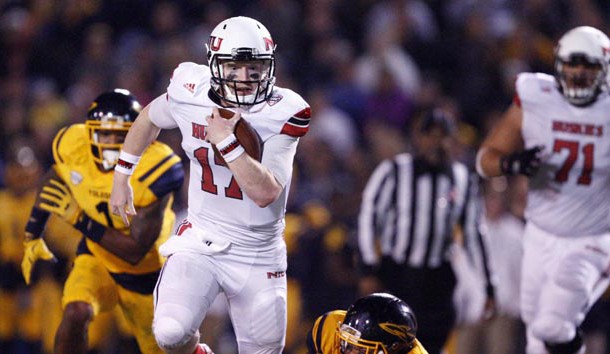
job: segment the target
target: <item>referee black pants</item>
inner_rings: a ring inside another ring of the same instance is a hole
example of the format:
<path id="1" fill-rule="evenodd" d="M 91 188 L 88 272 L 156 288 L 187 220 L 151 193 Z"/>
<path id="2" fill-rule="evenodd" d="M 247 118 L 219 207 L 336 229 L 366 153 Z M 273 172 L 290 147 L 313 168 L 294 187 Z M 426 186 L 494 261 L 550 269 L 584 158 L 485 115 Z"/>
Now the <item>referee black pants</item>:
<path id="1" fill-rule="evenodd" d="M 454 325 L 456 315 L 453 303 L 453 294 L 456 283 L 456 278 L 450 263 L 444 263 L 438 268 L 433 269 L 427 268 L 415 268 L 394 262 L 390 257 L 383 257 L 380 272 L 380 279 L 387 291 L 405 301 L 415 313 L 418 325 L 417 337 L 430 354 L 440 354 L 449 335 Z"/>

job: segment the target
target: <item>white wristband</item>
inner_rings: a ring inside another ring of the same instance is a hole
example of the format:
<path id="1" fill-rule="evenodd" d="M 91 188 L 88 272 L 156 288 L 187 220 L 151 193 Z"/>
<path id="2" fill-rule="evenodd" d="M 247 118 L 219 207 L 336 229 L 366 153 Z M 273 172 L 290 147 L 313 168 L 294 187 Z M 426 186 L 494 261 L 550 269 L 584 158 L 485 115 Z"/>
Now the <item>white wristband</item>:
<path id="1" fill-rule="evenodd" d="M 232 161 L 239 157 L 241 154 L 245 152 L 245 149 L 240 145 L 237 146 L 237 147 L 230 152 L 226 154 L 222 155 L 224 159 L 227 163 Z"/>
<path id="2" fill-rule="evenodd" d="M 226 162 L 230 162 L 234 160 L 242 154 L 245 150 L 239 142 L 234 134 L 230 134 L 218 144 L 216 146 L 219 152 L 222 156 Z"/>
<path id="3" fill-rule="evenodd" d="M 133 155 L 124 151 L 121 151 L 114 170 L 117 172 L 127 175 L 132 175 L 135 168 L 139 162 L 142 156 Z"/>
<path id="4" fill-rule="evenodd" d="M 482 165 L 482 156 L 485 152 L 485 148 L 480 148 L 477 153 L 476 155 L 475 164 L 475 168 L 477 172 L 482 178 L 487 179 L 490 177 L 484 172 Z"/>
<path id="5" fill-rule="evenodd" d="M 220 152 L 228 146 L 233 143 L 237 141 L 235 134 L 231 134 L 227 136 L 227 137 L 217 144 L 216 145 L 217 148 Z"/>

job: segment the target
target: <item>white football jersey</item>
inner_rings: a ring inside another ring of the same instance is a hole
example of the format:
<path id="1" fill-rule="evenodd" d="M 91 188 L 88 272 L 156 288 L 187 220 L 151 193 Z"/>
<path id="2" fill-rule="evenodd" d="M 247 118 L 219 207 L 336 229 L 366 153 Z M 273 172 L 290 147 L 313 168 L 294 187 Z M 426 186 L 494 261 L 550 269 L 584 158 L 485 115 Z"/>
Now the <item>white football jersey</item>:
<path id="1" fill-rule="evenodd" d="M 597 235 L 608 231 L 610 226 L 610 96 L 606 93 L 601 93 L 596 102 L 586 107 L 577 107 L 568 103 L 556 86 L 555 77 L 539 73 L 525 73 L 519 75 L 516 85 L 517 97 L 523 110 L 522 133 L 526 149 L 543 144 L 543 163 L 539 171 L 530 179 L 527 205 L 525 215 L 527 219 L 546 231 L 563 236 Z"/>
<path id="2" fill-rule="evenodd" d="M 182 135 L 182 146 L 190 160 L 190 175 L 188 195 L 188 220 L 200 228 L 214 233 L 238 245 L 263 247 L 274 243 L 283 234 L 285 209 L 292 171 L 292 164 L 298 138 L 306 133 L 309 127 L 310 109 L 307 103 L 297 94 L 291 90 L 275 87 L 272 96 L 265 102 L 252 106 L 247 110 L 241 110 L 242 118 L 248 121 L 258 133 L 264 142 L 276 139 L 273 144 L 264 143 L 262 163 L 269 168 L 284 187 L 282 194 L 275 202 L 264 208 L 257 206 L 239 187 L 229 169 L 215 162 L 213 149 L 210 143 L 204 141 L 204 134 L 207 124 L 206 117 L 212 115 L 212 107 L 220 107 L 211 99 L 210 84 L 210 72 L 208 66 L 191 63 L 182 63 L 175 70 L 167 90 L 167 98 L 171 115 Z"/>

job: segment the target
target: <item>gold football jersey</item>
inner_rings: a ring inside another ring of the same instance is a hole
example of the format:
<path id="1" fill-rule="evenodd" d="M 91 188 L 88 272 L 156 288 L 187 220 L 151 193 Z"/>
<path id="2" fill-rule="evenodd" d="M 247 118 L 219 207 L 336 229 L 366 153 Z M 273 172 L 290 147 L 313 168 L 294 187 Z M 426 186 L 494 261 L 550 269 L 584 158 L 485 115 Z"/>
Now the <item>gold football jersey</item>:
<path id="1" fill-rule="evenodd" d="M 109 206 L 109 200 L 112 188 L 113 171 L 101 172 L 93 158 L 88 132 L 84 124 L 74 124 L 59 131 L 54 140 L 52 149 L 55 162 L 53 167 L 70 190 L 79 207 L 91 218 L 108 227 L 116 229 L 128 235 L 129 230 L 120 217 L 111 213 Z M 153 142 L 144 153 L 130 180 L 134 194 L 134 205 L 136 209 L 148 206 L 166 194 L 179 188 L 183 181 L 184 175 L 180 159 L 170 147 L 160 142 Z M 173 197 L 165 210 L 161 233 L 154 246 L 137 265 L 132 265 L 106 250 L 100 245 L 88 239 L 85 239 L 87 250 L 99 259 L 110 272 L 115 273 L 143 274 L 158 271 L 163 263 L 157 247 L 169 237 L 175 220 L 175 215 L 171 209 Z M 81 243 L 78 252 L 85 252 Z"/>
<path id="2" fill-rule="evenodd" d="M 338 336 L 336 334 L 340 324 L 345 319 L 346 311 L 342 310 L 336 310 L 327 313 L 317 318 L 307 340 L 308 349 L 310 354 L 341 354 L 340 343 Z M 415 347 L 407 354 L 429 354 L 419 341 L 415 338 Z"/>

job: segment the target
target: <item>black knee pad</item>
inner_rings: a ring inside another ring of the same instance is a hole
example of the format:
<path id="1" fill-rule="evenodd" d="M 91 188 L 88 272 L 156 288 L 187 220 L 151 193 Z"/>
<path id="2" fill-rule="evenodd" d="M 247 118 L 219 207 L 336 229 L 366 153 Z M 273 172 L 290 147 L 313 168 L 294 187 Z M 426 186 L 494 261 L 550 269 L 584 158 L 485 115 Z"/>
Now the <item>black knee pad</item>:
<path id="1" fill-rule="evenodd" d="M 545 346 L 548 351 L 552 354 L 574 354 L 579 351 L 583 344 L 583 340 L 581 330 L 577 329 L 575 337 L 571 341 L 567 342 L 559 343 L 553 343 L 553 344 L 545 342 Z"/>

